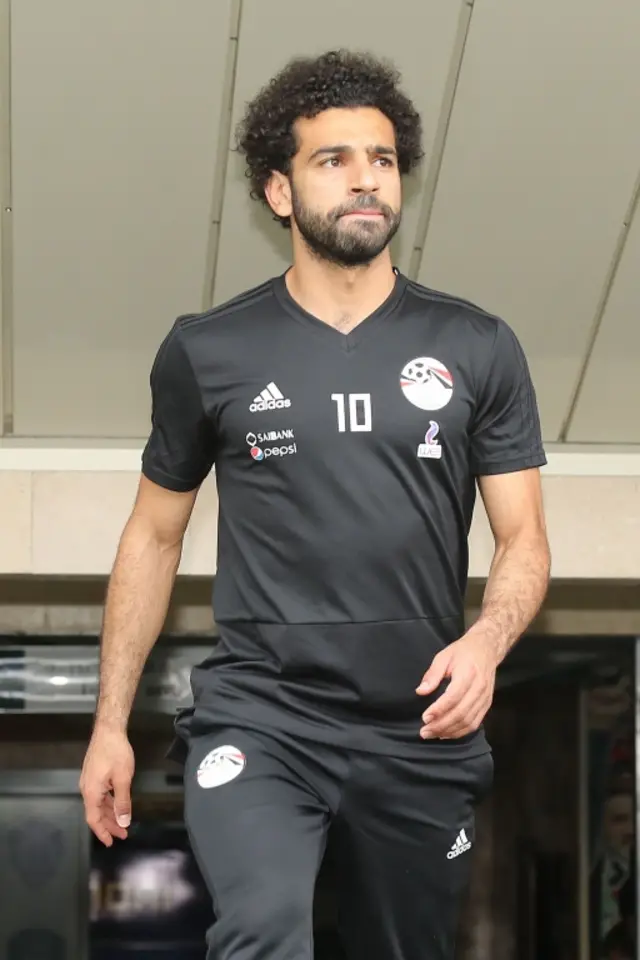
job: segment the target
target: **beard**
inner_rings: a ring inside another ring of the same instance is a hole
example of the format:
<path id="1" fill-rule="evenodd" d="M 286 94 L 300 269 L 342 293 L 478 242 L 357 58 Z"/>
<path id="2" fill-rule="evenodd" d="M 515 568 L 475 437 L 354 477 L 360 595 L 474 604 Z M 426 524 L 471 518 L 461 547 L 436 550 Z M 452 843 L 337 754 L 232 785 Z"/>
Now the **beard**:
<path id="1" fill-rule="evenodd" d="M 401 210 L 397 211 L 370 195 L 360 197 L 348 204 L 343 204 L 324 214 L 306 207 L 292 184 L 292 199 L 293 217 L 300 233 L 310 250 L 320 259 L 341 267 L 353 267 L 367 265 L 384 250 L 398 231 L 401 221 Z M 383 215 L 383 219 L 341 219 L 346 213 L 375 210 Z"/>

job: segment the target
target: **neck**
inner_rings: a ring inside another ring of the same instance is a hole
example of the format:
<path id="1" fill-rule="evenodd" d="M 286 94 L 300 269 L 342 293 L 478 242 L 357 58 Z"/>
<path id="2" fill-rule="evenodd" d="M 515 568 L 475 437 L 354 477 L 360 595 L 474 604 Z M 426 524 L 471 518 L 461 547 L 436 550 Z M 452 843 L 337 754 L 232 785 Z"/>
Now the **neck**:
<path id="1" fill-rule="evenodd" d="M 368 265 L 350 268 L 341 267 L 321 260 L 308 253 L 294 251 L 294 264 L 286 275 L 286 282 L 289 293 L 304 310 L 330 325 L 347 332 L 372 313 L 387 299 L 396 283 L 390 253 L 388 248 Z"/>

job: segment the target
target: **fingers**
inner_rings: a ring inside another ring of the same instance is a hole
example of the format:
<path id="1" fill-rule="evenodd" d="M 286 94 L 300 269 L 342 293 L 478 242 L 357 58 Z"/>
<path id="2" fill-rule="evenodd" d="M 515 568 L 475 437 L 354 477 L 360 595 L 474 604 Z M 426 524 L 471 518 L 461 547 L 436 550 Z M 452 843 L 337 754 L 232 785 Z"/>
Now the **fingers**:
<path id="1" fill-rule="evenodd" d="M 127 828 L 131 822 L 131 801 L 130 792 L 134 769 L 134 755 L 125 733 L 102 728 L 94 731 L 85 758 L 79 786 L 84 800 L 86 822 L 98 839 L 107 846 L 111 846 L 114 838 L 127 839 Z"/>
<path id="2" fill-rule="evenodd" d="M 130 794 L 131 778 L 126 774 L 119 773 L 113 776 L 113 808 L 116 822 L 120 828 L 126 828 L 130 826 L 131 820 L 131 799 Z"/>
<path id="3" fill-rule="evenodd" d="M 83 792 L 86 822 L 97 838 L 107 847 L 112 846 L 114 833 L 109 828 L 109 817 L 105 815 L 105 807 L 108 797 L 106 791 L 99 787 L 93 786 L 85 786 Z"/>
<path id="4" fill-rule="evenodd" d="M 454 740 L 465 736 L 479 729 L 490 706 L 490 702 L 487 702 L 473 715 L 471 720 L 462 723 L 448 731 L 444 739 L 449 739 Z"/>
<path id="5" fill-rule="evenodd" d="M 443 651 L 436 655 L 416 691 L 420 695 L 425 695 L 434 692 L 448 674 L 450 663 L 449 651 Z"/>
<path id="6" fill-rule="evenodd" d="M 483 653 L 483 647 L 477 647 L 463 638 L 436 656 L 417 691 L 432 678 L 440 680 L 445 676 L 451 677 L 448 688 L 422 713 L 424 724 L 419 735 L 424 739 L 457 739 L 477 729 L 491 704 L 495 682 L 495 663 Z M 442 668 L 446 657 L 446 666 Z"/>
<path id="7" fill-rule="evenodd" d="M 490 699 L 483 697 L 479 703 L 475 697 L 470 697 L 458 707 L 454 708 L 449 714 L 436 723 L 430 724 L 422 728 L 421 735 L 425 739 L 438 739 L 455 740 L 465 736 L 477 730 L 480 726 L 490 706 Z"/>
<path id="8" fill-rule="evenodd" d="M 118 825 L 117 823 L 112 809 L 106 807 L 103 813 L 103 824 L 111 835 L 113 837 L 123 840 L 127 839 L 128 835 L 128 830 Z"/>
<path id="9" fill-rule="evenodd" d="M 478 729 L 491 704 L 492 695 L 491 691 L 481 679 L 465 689 L 459 698 L 449 698 L 447 703 L 441 705 L 438 700 L 437 704 L 441 710 L 426 722 L 421 731 L 421 735 L 425 739 L 456 739 L 466 735 Z M 430 708 L 426 716 L 433 710 Z M 449 691 L 441 699 L 445 698 Z"/>
<path id="10" fill-rule="evenodd" d="M 110 794 L 89 789 L 84 792 L 85 806 L 85 818 L 88 825 L 99 840 L 109 848 L 113 842 L 113 838 L 126 839 L 128 835 L 128 831 L 117 823 L 113 807 L 114 799 Z"/>
<path id="11" fill-rule="evenodd" d="M 131 821 L 130 778 L 126 776 L 113 777 L 113 796 L 109 789 L 109 785 L 98 780 L 92 783 L 85 778 L 81 779 L 80 787 L 84 801 L 86 823 L 98 839 L 107 847 L 112 846 L 114 838 L 125 840 L 128 835 L 127 828 Z"/>
<path id="12" fill-rule="evenodd" d="M 460 704 L 472 688 L 474 681 L 473 673 L 466 671 L 459 671 L 452 678 L 447 688 L 427 709 L 422 716 L 426 727 L 435 729 L 448 714 Z"/>

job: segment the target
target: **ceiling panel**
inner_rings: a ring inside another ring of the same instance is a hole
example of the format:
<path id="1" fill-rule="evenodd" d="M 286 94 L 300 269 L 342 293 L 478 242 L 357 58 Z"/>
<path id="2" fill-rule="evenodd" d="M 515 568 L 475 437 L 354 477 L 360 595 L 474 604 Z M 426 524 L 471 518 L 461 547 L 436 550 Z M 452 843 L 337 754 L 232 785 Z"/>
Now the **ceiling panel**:
<path id="1" fill-rule="evenodd" d="M 574 389 L 588 334 L 628 205 L 640 157 L 638 94 L 640 87 L 640 6 L 636 0 L 619 0 L 603 5 L 601 0 L 529 0 L 528 4 L 505 0 L 486 0 L 475 5 L 435 203 L 419 275 L 420 282 L 464 296 L 503 316 L 518 333 L 528 354 L 537 388 L 546 440 L 556 439 Z"/>
<path id="2" fill-rule="evenodd" d="M 568 434 L 568 441 L 611 443 L 640 443 L 640 212 L 636 211 L 613 287 L 611 291 Z"/>
<path id="3" fill-rule="evenodd" d="M 456 33 L 460 9 L 459 0 L 397 0 L 392 4 L 376 5 L 375 16 L 359 3 L 348 5 L 339 0 L 326 0 L 317 4 L 303 3 L 298 0 L 244 0 L 233 113 L 234 127 L 241 116 L 246 102 L 293 56 L 318 54 L 339 47 L 370 51 L 394 60 L 403 72 L 403 88 L 414 100 L 423 117 L 427 154 L 437 124 Z M 221 230 L 221 241 L 215 289 L 215 302 L 219 303 L 285 269 L 290 260 L 289 236 L 258 203 L 249 199 L 242 158 L 232 153 L 229 164 Z M 421 189 L 427 167 L 426 161 L 420 176 L 406 192 L 404 220 L 394 251 L 396 261 L 402 269 L 406 269 L 415 237 Z"/>
<path id="4" fill-rule="evenodd" d="M 15 430 L 18 435 L 143 436 L 148 430 L 148 373 L 160 340 L 178 313 L 201 309 L 221 101 L 229 33 L 230 0 L 93 0 L 18 0 L 12 13 L 12 100 L 15 329 Z"/>

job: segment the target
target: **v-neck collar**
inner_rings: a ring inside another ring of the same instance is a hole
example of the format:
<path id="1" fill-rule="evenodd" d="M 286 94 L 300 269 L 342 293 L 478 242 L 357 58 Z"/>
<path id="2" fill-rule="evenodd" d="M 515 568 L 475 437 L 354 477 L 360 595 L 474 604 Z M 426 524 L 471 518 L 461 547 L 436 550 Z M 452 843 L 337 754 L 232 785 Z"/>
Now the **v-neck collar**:
<path id="1" fill-rule="evenodd" d="M 394 267 L 396 279 L 394 287 L 384 302 L 372 313 L 366 317 L 350 332 L 345 334 L 302 308 L 289 293 L 285 279 L 287 271 L 272 281 L 275 294 L 280 304 L 291 317 L 306 327 L 311 332 L 340 347 L 346 352 L 352 351 L 362 340 L 379 328 L 381 324 L 395 309 L 404 295 L 408 280 Z"/>

